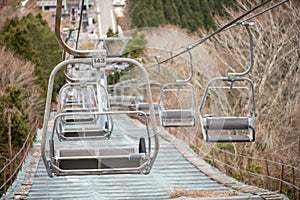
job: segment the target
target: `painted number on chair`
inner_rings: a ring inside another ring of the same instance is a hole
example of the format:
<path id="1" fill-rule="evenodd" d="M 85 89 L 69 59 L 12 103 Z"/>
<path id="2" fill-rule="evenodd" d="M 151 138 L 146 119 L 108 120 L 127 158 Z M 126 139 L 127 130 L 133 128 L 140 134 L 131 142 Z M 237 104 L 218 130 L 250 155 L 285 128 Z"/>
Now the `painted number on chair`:
<path id="1" fill-rule="evenodd" d="M 105 67 L 106 65 L 106 51 L 104 50 L 100 50 L 102 51 L 95 52 L 93 55 L 93 66 L 96 67 Z"/>

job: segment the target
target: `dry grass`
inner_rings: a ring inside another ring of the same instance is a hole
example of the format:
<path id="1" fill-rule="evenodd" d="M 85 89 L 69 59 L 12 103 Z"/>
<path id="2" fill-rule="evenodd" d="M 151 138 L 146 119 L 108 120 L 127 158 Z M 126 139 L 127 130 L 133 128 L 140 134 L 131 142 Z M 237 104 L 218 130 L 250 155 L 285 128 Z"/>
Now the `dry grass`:
<path id="1" fill-rule="evenodd" d="M 221 192 L 209 191 L 196 191 L 180 190 L 176 190 L 168 195 L 172 198 L 177 198 L 182 196 L 195 198 L 200 197 L 219 197 L 236 196 L 237 194 L 237 192 L 235 191 Z"/>

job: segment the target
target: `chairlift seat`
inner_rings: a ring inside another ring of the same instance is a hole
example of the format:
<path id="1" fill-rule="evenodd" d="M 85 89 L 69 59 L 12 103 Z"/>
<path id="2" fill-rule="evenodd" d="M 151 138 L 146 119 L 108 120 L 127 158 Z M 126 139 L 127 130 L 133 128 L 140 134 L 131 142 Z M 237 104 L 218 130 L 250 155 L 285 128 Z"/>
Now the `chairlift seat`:
<path id="1" fill-rule="evenodd" d="M 136 110 L 139 111 L 143 111 L 148 117 L 150 114 L 150 107 L 149 103 L 137 103 L 136 106 Z M 153 103 L 154 111 L 154 115 L 159 115 L 158 110 L 158 103 Z"/>
<path id="2" fill-rule="evenodd" d="M 95 122 L 96 118 L 94 115 L 90 115 L 89 113 L 89 115 L 79 116 L 73 115 L 69 116 L 65 116 L 64 115 L 63 120 L 65 124 L 76 124 L 81 123 L 79 124 L 86 123 L 90 123 Z"/>
<path id="3" fill-rule="evenodd" d="M 119 148 L 117 149 L 95 149 L 91 150 L 85 149 L 79 149 L 57 150 L 56 153 L 57 157 L 54 157 L 54 167 L 53 168 L 56 175 L 66 175 L 89 174 L 103 174 L 126 173 L 130 172 L 135 173 L 141 173 L 140 168 L 143 163 L 146 162 L 146 153 L 136 153 L 134 148 Z"/>
<path id="4" fill-rule="evenodd" d="M 67 98 L 65 103 L 67 104 L 78 103 L 82 103 L 82 100 L 78 99 L 72 99 L 68 98 L 68 100 Z"/>
<path id="5" fill-rule="evenodd" d="M 141 110 L 139 111 L 145 110 L 149 110 L 150 108 L 150 107 L 149 103 L 144 103 L 140 102 L 135 106 L 137 106 L 137 110 Z M 153 103 L 154 109 L 157 110 L 158 110 L 158 103 Z"/>
<path id="6" fill-rule="evenodd" d="M 85 128 L 79 129 L 79 128 L 77 129 L 66 129 L 62 130 L 60 137 L 64 139 L 82 139 L 99 138 L 108 139 L 109 134 L 108 130 L 96 128 Z"/>
<path id="7" fill-rule="evenodd" d="M 253 141 L 249 135 L 231 135 L 215 134 L 209 134 L 208 137 L 207 142 L 249 142 Z"/>
<path id="8" fill-rule="evenodd" d="M 72 107 L 70 108 L 75 107 L 83 107 L 83 102 L 73 101 L 75 102 L 67 102 L 65 103 L 65 107 Z"/>
<path id="9" fill-rule="evenodd" d="M 77 107 L 74 107 L 70 108 L 65 108 L 64 107 L 63 112 L 67 113 L 74 112 L 90 112 L 97 111 L 97 109 L 95 108 L 85 108 Z"/>
<path id="10" fill-rule="evenodd" d="M 135 105 L 135 103 L 136 97 L 134 96 L 123 96 L 122 101 L 123 106 L 131 106 Z"/>
<path id="11" fill-rule="evenodd" d="M 123 102 L 122 96 L 111 96 L 110 103 L 111 106 L 118 106 L 122 105 L 122 100 Z"/>
<path id="12" fill-rule="evenodd" d="M 191 126 L 195 126 L 195 118 L 193 113 L 192 110 L 163 110 L 165 111 L 161 111 L 161 114 L 162 126 L 167 127 L 182 127 Z"/>
<path id="13" fill-rule="evenodd" d="M 252 118 L 244 117 L 207 117 L 202 119 L 203 128 L 205 133 L 207 142 L 250 142 L 255 140 L 255 132 L 252 123 Z M 237 135 L 229 134 L 231 135 L 225 134 L 209 134 L 207 133 L 211 130 L 216 131 L 223 131 L 229 130 L 233 131 L 248 130 L 248 134 L 235 134 Z"/>

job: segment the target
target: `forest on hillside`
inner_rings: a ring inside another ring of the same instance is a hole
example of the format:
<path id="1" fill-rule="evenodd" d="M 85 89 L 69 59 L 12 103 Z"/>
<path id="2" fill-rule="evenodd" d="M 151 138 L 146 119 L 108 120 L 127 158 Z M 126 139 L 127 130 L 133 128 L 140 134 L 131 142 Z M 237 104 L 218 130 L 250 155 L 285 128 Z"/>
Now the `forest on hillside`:
<path id="1" fill-rule="evenodd" d="M 254 39 L 254 68 L 248 76 L 254 83 L 256 111 L 255 123 L 256 139 L 254 143 L 230 143 L 208 144 L 203 141 L 202 134 L 200 130 L 196 139 L 188 142 L 196 152 L 210 163 L 215 165 L 221 170 L 238 179 L 243 180 L 250 184 L 256 184 L 262 187 L 269 187 L 265 178 L 257 177 L 251 180 L 245 180 L 248 175 L 247 173 L 233 170 L 237 168 L 244 170 L 252 168 L 252 173 L 262 174 L 266 172 L 280 178 L 280 168 L 266 166 L 266 159 L 296 167 L 300 167 L 300 131 L 299 127 L 300 121 L 300 90 L 299 45 L 300 3 L 296 1 L 291 1 L 251 20 L 255 24 L 250 28 Z M 154 0 L 145 2 L 131 1 L 128 12 L 131 18 L 134 27 L 165 26 L 169 24 L 176 25 L 190 32 L 196 32 L 200 35 L 208 35 L 213 29 L 221 27 L 242 14 L 259 3 L 261 1 L 228 1 L 226 9 L 220 5 L 215 12 L 204 10 L 197 12 L 198 8 L 206 9 L 214 7 L 204 6 L 198 7 L 200 3 L 211 4 L 215 1 L 171 1 L 167 4 Z M 219 73 L 225 76 L 228 72 L 245 70 L 249 63 L 249 41 L 247 31 L 240 25 L 219 34 L 204 43 L 201 47 L 206 49 Z M 195 75 L 192 80 L 200 99 L 209 80 L 209 76 L 201 71 L 201 67 L 206 64 L 208 60 L 198 60 L 194 63 Z M 241 102 L 233 100 L 225 103 L 233 105 L 231 112 L 237 114 L 248 108 L 240 106 Z M 187 140 L 188 130 L 182 129 L 171 129 L 178 137 Z M 292 180 L 292 173 L 290 168 L 287 172 L 286 180 Z M 271 183 L 274 190 L 278 189 L 278 182 Z M 255 158 L 250 165 L 246 158 Z M 223 162 L 229 163 L 233 168 L 229 169 Z M 224 152 L 229 152 L 230 156 L 224 157 Z M 184 14 L 179 10 L 182 5 L 184 9 Z M 198 54 L 191 49 L 192 54 Z M 299 186 L 299 179 L 295 180 Z M 208 155 L 202 152 L 211 152 Z M 190 8 L 195 8 L 194 13 Z M 298 172 L 295 177 L 300 177 Z M 153 16 L 149 13 L 157 13 Z M 186 73 L 182 70 L 178 73 Z M 287 193 L 291 190 L 286 188 Z M 169 12 L 173 13 L 171 18 Z M 220 163 L 215 164 L 216 160 Z"/>
<path id="2" fill-rule="evenodd" d="M 193 32 L 197 31 L 199 28 L 203 28 L 207 30 L 216 28 L 214 17 L 217 16 L 222 16 L 226 15 L 224 8 L 224 6 L 235 7 L 236 0 L 214 0 L 210 1 L 204 0 L 178 0 L 174 1 L 162 0 L 129 0 L 128 3 L 128 12 L 130 17 L 132 21 L 132 28 L 135 27 L 139 28 L 144 27 L 157 27 L 161 25 L 170 24 L 175 25 Z"/>
<path id="3" fill-rule="evenodd" d="M 30 14 L 20 19 L 16 17 L 7 20 L 0 31 L 0 58 L 1 56 L 0 67 L 0 120 L 0 168 L 12 158 L 19 150 L 23 144 L 32 127 L 43 114 L 44 104 L 47 88 L 49 75 L 53 67 L 61 60 L 62 54 L 53 32 L 49 28 L 47 22 L 43 20 L 41 15 L 34 16 Z M 54 86 L 58 89 L 59 85 Z"/>
<path id="4" fill-rule="evenodd" d="M 299 113 L 300 103 L 299 37 L 300 5 L 298 1 L 292 1 L 281 7 L 254 19 L 255 26 L 251 27 L 255 40 L 254 51 L 255 59 L 254 68 L 250 75 L 255 85 L 255 96 L 257 111 L 255 122 L 257 137 L 255 143 L 241 144 L 234 143 L 226 144 L 215 144 L 217 149 L 214 153 L 215 158 L 222 160 L 221 150 L 231 151 L 235 155 L 245 155 L 257 158 L 266 158 L 298 167 L 300 163 L 300 142 L 299 131 L 300 117 Z M 21 146 L 32 125 L 42 113 L 44 107 L 43 103 L 49 75 L 52 69 L 61 59 L 62 54 L 54 35 L 40 15 L 29 15 L 21 19 L 15 18 L 7 20 L 0 31 L 0 63 L 0 92 L 0 150 L 0 169 Z M 233 19 L 254 5 L 256 1 L 250 1 L 246 4 L 236 0 L 209 1 L 205 0 L 180 0 L 176 1 L 156 0 L 128 0 L 128 14 L 132 22 L 132 27 L 157 27 L 172 24 L 190 32 L 196 32 L 200 35 L 206 35 L 215 29 L 227 23 L 229 19 Z M 224 74 L 238 65 L 237 69 L 243 69 L 248 62 L 248 40 L 243 38 L 248 38 L 245 29 L 234 28 L 220 34 L 208 41 L 204 45 L 220 72 Z M 203 89 L 208 80 L 201 71 L 197 71 L 191 83 L 202 83 L 195 88 L 199 94 L 203 94 Z M 200 148 L 209 148 L 202 140 L 200 132 L 199 139 L 190 144 L 196 150 Z M 247 162 L 242 163 L 234 157 L 232 159 L 227 158 L 232 165 L 247 168 Z M 254 163 L 255 172 L 259 173 L 264 170 L 264 165 Z M 140 35 L 140 40 L 144 47 L 144 35 Z M 204 159 L 211 163 L 214 162 L 205 155 Z M 237 177 L 236 173 L 230 172 L 232 176 Z M 222 170 L 225 166 L 217 166 Z M 257 182 L 263 184 L 259 178 Z M 58 90 L 59 84 L 54 87 Z M 238 113 L 239 109 L 232 111 Z M 223 8 L 228 5 L 228 9 Z M 54 83 L 63 83 L 58 81 Z"/>
<path id="5" fill-rule="evenodd" d="M 299 113 L 299 34 L 299 10 L 300 6 L 299 2 L 292 1 L 265 14 L 253 19 L 254 25 L 251 29 L 254 39 L 254 68 L 250 75 L 253 80 L 255 85 L 257 105 L 257 125 L 259 134 L 256 142 L 251 144 L 250 151 L 242 150 L 244 145 L 240 146 L 242 152 L 258 156 L 264 153 L 266 157 L 272 155 L 272 159 L 281 160 L 296 166 L 300 166 Z M 178 25 L 191 30 L 196 30 L 203 35 L 207 35 L 213 31 L 202 28 L 220 27 L 225 24 L 228 23 L 229 19 L 234 19 L 259 3 L 261 1 L 226 1 L 217 5 L 216 1 L 204 1 L 200 0 L 190 1 L 168 1 L 151 0 L 147 1 L 130 1 L 129 12 L 133 23 L 138 27 L 165 25 L 169 23 Z M 210 55 L 218 66 L 218 70 L 224 74 L 230 71 L 236 71 L 245 69 L 249 62 L 249 41 L 247 33 L 244 28 L 239 26 L 222 32 L 203 44 L 210 53 Z M 207 26 L 200 26 L 196 29 L 191 29 L 185 26 L 185 20 L 192 24 L 200 23 L 207 24 Z M 205 84 L 207 80 L 203 79 L 205 75 L 201 74 L 196 79 L 202 83 L 202 88 L 205 88 Z M 204 17 L 196 16 L 200 13 L 209 15 L 210 20 L 206 21 Z M 203 10 L 197 13 L 198 8 L 205 9 L 209 8 L 215 11 Z M 290 156 L 282 157 L 282 153 L 288 151 Z M 157 13 L 152 15 L 146 12 Z M 182 5 L 184 10 L 180 12 Z M 186 20 L 185 16 L 191 16 Z M 234 66 L 239 68 L 234 70 Z M 172 15 L 168 15 L 169 11 Z"/>
<path id="6" fill-rule="evenodd" d="M 300 96 L 299 41 L 300 3 L 296 1 L 291 1 L 265 14 L 251 20 L 255 25 L 251 27 L 254 43 L 254 67 L 248 77 L 254 82 L 256 113 L 255 121 L 256 133 L 256 138 L 255 142 L 248 144 L 220 144 L 216 147 L 223 149 L 228 150 L 236 155 L 238 154 L 250 156 L 259 159 L 269 159 L 275 162 L 288 164 L 296 167 L 300 167 L 300 114 Z M 233 70 L 240 71 L 245 70 L 249 62 L 249 43 L 247 33 L 243 27 L 235 27 L 218 35 L 205 44 L 218 65 L 220 71 L 225 74 Z M 249 7 L 241 2 L 239 10 L 234 10 L 228 9 L 228 16 L 232 19 L 242 14 Z M 259 174 L 266 172 L 266 164 L 263 160 L 260 162 L 253 163 L 255 169 L 253 171 Z M 241 165 L 239 158 L 232 157 L 230 161 L 232 165 L 237 166 Z M 256 183 L 261 186 L 267 183 L 257 177 Z M 226 21 L 219 18 L 217 26 L 225 25 Z M 271 172 L 279 176 L 279 168 Z M 285 180 L 292 180 L 291 173 Z M 246 167 L 246 162 L 241 166 Z M 218 166 L 224 170 L 224 166 Z M 234 172 L 230 175 L 234 176 Z M 241 110 L 236 110 L 237 113 Z"/>

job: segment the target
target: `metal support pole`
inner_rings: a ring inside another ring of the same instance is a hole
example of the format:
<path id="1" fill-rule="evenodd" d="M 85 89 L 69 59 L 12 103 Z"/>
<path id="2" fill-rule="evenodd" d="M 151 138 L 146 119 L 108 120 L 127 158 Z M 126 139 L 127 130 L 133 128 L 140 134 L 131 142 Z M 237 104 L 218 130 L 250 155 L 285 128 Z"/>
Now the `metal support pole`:
<path id="1" fill-rule="evenodd" d="M 227 161 L 227 154 L 225 151 L 224 155 L 224 159 L 225 165 L 224 164 L 225 170 L 225 174 L 228 175 Z"/>
<path id="2" fill-rule="evenodd" d="M 251 164 L 251 158 L 248 158 L 248 170 L 247 168 L 248 174 L 248 184 L 252 185 L 251 184 L 251 176 L 250 172 Z"/>
<path id="3" fill-rule="evenodd" d="M 269 171 L 269 167 L 267 159 L 265 162 L 266 166 L 267 181 L 267 186 L 268 190 L 271 190 L 271 185 L 269 177 L 270 176 Z"/>
<path id="4" fill-rule="evenodd" d="M 282 188 L 283 184 L 282 180 L 283 181 L 284 167 L 284 165 L 281 165 L 280 178 L 279 192 L 280 193 L 282 193 Z"/>
<path id="5" fill-rule="evenodd" d="M 240 181 L 244 182 L 243 181 L 243 177 L 242 168 L 243 163 L 242 159 L 244 158 L 240 157 L 238 158 L 240 158 L 239 161 L 239 167 L 240 171 L 239 169 L 240 173 Z"/>

